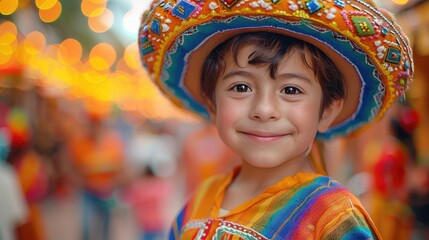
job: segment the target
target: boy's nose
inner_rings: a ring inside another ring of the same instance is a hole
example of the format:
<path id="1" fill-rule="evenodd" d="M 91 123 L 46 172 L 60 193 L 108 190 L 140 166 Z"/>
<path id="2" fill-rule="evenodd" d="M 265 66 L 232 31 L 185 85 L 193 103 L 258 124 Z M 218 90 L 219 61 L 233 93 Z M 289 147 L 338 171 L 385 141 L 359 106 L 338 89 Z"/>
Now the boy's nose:
<path id="1" fill-rule="evenodd" d="M 253 100 L 253 104 L 252 108 L 250 112 L 250 117 L 255 120 L 262 121 L 270 121 L 279 119 L 280 115 L 280 112 L 278 100 L 276 97 L 276 94 L 270 93 L 265 93 L 263 94 L 261 93 L 256 95 L 258 96 Z"/>

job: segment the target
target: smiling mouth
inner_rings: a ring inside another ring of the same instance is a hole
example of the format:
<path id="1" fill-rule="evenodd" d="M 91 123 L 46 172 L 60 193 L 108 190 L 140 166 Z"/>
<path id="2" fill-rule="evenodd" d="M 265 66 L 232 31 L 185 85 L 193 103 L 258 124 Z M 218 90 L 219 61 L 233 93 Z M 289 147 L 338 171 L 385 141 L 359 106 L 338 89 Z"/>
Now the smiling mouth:
<path id="1" fill-rule="evenodd" d="M 254 142 L 263 143 L 269 143 L 278 141 L 286 136 L 291 135 L 289 134 L 281 134 L 263 133 L 244 132 L 239 132 L 242 134 L 247 138 Z"/>

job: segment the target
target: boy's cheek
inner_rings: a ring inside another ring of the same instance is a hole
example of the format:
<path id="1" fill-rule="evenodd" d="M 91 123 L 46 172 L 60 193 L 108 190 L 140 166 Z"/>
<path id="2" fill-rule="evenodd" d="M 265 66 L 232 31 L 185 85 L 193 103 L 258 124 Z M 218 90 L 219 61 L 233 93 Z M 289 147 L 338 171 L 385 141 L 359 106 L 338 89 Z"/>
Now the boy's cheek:
<path id="1" fill-rule="evenodd" d="M 242 113 L 239 108 L 238 110 L 233 104 L 227 104 L 228 107 L 222 107 L 226 105 L 218 105 L 218 107 L 216 113 L 216 118 L 217 126 L 220 127 L 225 127 L 229 126 L 231 127 L 238 119 Z"/>
<path id="2" fill-rule="evenodd" d="M 216 117 L 218 124 L 219 122 L 223 122 L 227 123 L 230 122 L 234 119 L 235 119 L 240 110 L 239 106 L 239 103 L 233 101 L 229 101 L 225 98 L 221 96 L 217 96 L 216 99 Z"/>
<path id="3" fill-rule="evenodd" d="M 237 114 L 237 112 L 230 109 L 222 109 L 220 110 L 218 109 L 216 117 L 217 121 L 217 124 L 225 125 L 229 125 L 233 122 L 236 117 L 235 114 Z"/>

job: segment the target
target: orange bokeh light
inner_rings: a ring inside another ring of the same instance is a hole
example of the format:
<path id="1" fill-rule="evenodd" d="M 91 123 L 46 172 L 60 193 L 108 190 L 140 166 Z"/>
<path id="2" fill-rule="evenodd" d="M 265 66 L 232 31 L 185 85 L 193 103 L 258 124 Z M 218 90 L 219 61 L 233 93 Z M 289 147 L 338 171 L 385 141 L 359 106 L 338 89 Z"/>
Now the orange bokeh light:
<path id="1" fill-rule="evenodd" d="M 37 7 L 38 8 L 42 10 L 45 10 L 53 8 L 56 3 L 57 5 L 58 0 L 35 0 L 35 3 Z"/>
<path id="2" fill-rule="evenodd" d="M 35 55 L 39 53 L 45 48 L 46 44 L 46 39 L 43 33 L 42 33 L 38 31 L 34 31 L 27 35 L 27 36 L 25 40 L 24 41 L 24 47 L 26 52 L 30 55 Z"/>
<path id="3" fill-rule="evenodd" d="M 105 70 L 111 67 L 116 60 L 116 53 L 115 49 L 109 44 L 104 42 L 100 43 L 93 47 L 89 55 L 89 61 L 92 67 L 97 70 Z"/>
<path id="4" fill-rule="evenodd" d="M 104 4 L 109 0 L 88 0 L 91 2 L 95 4 Z"/>
<path id="5" fill-rule="evenodd" d="M 136 70 L 140 69 L 141 64 L 139 56 L 139 52 L 138 46 L 136 42 L 133 43 L 127 46 L 124 52 L 124 60 L 128 67 L 134 70 Z"/>
<path id="6" fill-rule="evenodd" d="M 77 40 L 69 38 L 65 40 L 59 45 L 57 53 L 58 58 L 60 62 L 66 65 L 73 65 L 79 62 L 80 62 L 82 55 L 83 52 L 81 44 Z"/>
<path id="7" fill-rule="evenodd" d="M 392 0 L 392 2 L 394 2 L 396 4 L 400 5 L 404 5 L 408 3 L 410 1 L 406 0 Z"/>
<path id="8" fill-rule="evenodd" d="M 0 44 L 0 65 L 4 65 L 10 62 L 10 60 L 14 57 L 16 50 L 17 46 L 17 42 L 15 41 L 10 41 L 10 37 L 8 36 L 12 35 L 11 33 L 7 33 L 1 36 L 0 37 L 0 42 L 3 43 L 3 40 L 6 38 L 9 43 L 7 44 Z"/>
<path id="9" fill-rule="evenodd" d="M 5 21 L 0 24 L 0 34 L 4 34 L 4 33 L 8 32 L 12 33 L 16 35 L 17 33 L 17 28 L 15 24 L 13 22 L 9 21 Z"/>
<path id="10" fill-rule="evenodd" d="M 15 41 L 16 41 L 17 37 L 17 29 L 16 25 L 12 22 L 8 21 L 6 21 L 0 24 L 0 39 L 1 37 L 0 45 L 3 45 L 10 44 Z"/>
<path id="11" fill-rule="evenodd" d="M 61 14 L 62 10 L 62 6 L 60 2 L 58 0 L 53 7 L 48 9 L 39 9 L 39 16 L 42 21 L 47 23 L 56 21 L 59 17 Z"/>
<path id="12" fill-rule="evenodd" d="M 106 8 L 101 14 L 97 14 L 93 16 L 88 17 L 88 24 L 91 30 L 95 32 L 100 33 L 108 31 L 112 26 L 114 22 L 114 15 L 111 10 L 110 10 Z"/>
<path id="13" fill-rule="evenodd" d="M 142 70 L 138 52 L 137 43 L 129 44 L 119 56 L 116 50 L 117 46 L 106 43 L 100 43 L 94 46 L 88 55 L 84 51 L 83 46 L 84 42 L 73 38 L 57 41 L 61 36 L 61 31 L 68 30 L 59 28 L 60 34 L 56 35 L 58 25 L 43 24 L 57 21 L 63 13 L 72 9 L 63 8 L 66 0 L 0 0 L 0 15 L 21 14 L 21 10 L 25 20 L 21 22 L 21 15 L 11 17 L 9 22 L 7 17 L 0 22 L 0 69 L 10 69 L 16 66 L 22 66 L 29 81 L 46 89 L 44 91 L 83 101 L 100 101 L 103 105 L 95 104 L 95 109 L 104 112 L 108 106 L 114 102 L 121 108 L 137 113 L 141 113 L 141 117 L 148 117 L 156 119 L 171 118 L 192 119 L 177 108 L 165 98 L 149 79 L 146 72 Z M 119 16 L 113 14 L 112 10 L 107 8 L 107 0 L 79 0 L 75 3 L 80 4 L 82 13 L 88 18 L 88 24 L 93 32 L 104 32 L 110 29 Z M 131 10 L 127 15 L 124 31 L 134 30 L 133 24 L 140 21 Z M 32 19 L 33 15 L 26 16 L 28 8 L 38 11 L 39 17 L 42 22 Z M 98 36 L 91 40 L 99 41 Z M 48 42 L 48 37 L 55 37 Z"/>
<path id="14" fill-rule="evenodd" d="M 90 16 L 94 16 L 97 14 L 101 14 L 101 13 L 106 7 L 106 2 L 96 3 L 93 2 L 89 0 L 82 0 L 81 5 L 81 10 L 84 15 L 88 17 Z"/>
<path id="15" fill-rule="evenodd" d="M 19 1 L 17 0 L 4 0 L 2 1 L 0 0 L 0 13 L 3 15 L 10 15 L 14 13 L 17 9 L 19 4 Z"/>

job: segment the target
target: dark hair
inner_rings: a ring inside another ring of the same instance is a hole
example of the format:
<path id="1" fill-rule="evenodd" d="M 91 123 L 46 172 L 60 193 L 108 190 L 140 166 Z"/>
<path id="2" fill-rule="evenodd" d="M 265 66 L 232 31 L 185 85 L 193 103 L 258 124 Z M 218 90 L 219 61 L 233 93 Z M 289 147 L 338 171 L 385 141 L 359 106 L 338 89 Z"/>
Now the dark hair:
<path id="1" fill-rule="evenodd" d="M 344 98 L 345 92 L 345 84 L 341 73 L 335 64 L 326 55 L 326 54 L 311 44 L 301 40 L 280 34 L 265 32 L 257 32 L 255 33 L 246 33 L 235 36 L 218 45 L 208 56 L 204 64 L 201 79 L 201 91 L 204 97 L 215 107 L 214 91 L 217 81 L 225 69 L 225 57 L 228 51 L 234 56 L 234 60 L 237 64 L 237 53 L 245 46 L 251 45 L 256 47 L 255 51 L 248 56 L 248 63 L 254 65 L 261 65 L 268 64 L 271 78 L 275 78 L 279 64 L 286 54 L 296 50 L 301 56 L 305 65 L 312 69 L 321 86 L 323 94 L 322 101 L 322 109 L 330 105 L 332 101 Z M 306 59 L 305 50 L 308 50 L 311 54 L 311 59 Z"/>

